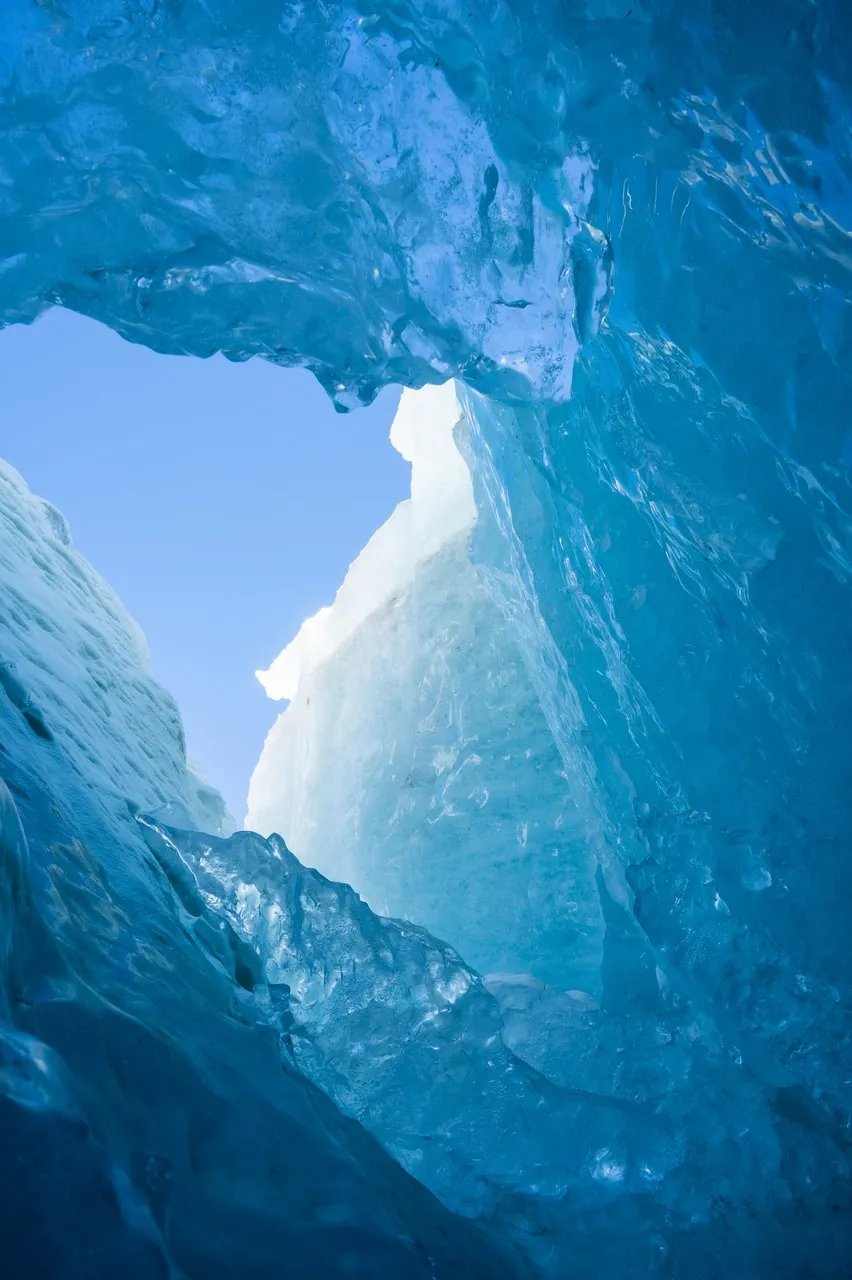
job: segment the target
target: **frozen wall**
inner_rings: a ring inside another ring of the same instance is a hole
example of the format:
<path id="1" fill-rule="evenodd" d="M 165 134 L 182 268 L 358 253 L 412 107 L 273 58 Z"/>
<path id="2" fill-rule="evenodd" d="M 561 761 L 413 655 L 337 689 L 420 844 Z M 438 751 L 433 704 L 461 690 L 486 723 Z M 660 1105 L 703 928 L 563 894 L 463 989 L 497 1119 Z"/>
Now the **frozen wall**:
<path id="1" fill-rule="evenodd" d="M 115 596 L 76 550 L 60 514 L 31 494 L 15 472 L 0 463 L 0 1063 L 0 1209 L 4 1275 L 57 1277 L 227 1277 L 268 1277 L 286 1261 L 288 1276 L 490 1276 L 505 1266 L 478 1234 L 453 1218 L 300 1074 L 287 1043 L 291 1017 L 285 988 L 267 986 L 251 949 L 176 876 L 169 877 L 147 851 L 133 816 L 143 805 L 170 820 L 221 829 L 226 820 L 222 798 L 187 772 L 179 717 L 171 699 L 151 678 L 142 636 Z"/>
<path id="2" fill-rule="evenodd" d="M 49 305 L 73 306 L 162 351 L 266 358 L 313 368 L 342 408 L 369 398 L 381 383 L 456 383 L 464 424 L 455 437 L 466 459 L 476 517 L 427 557 L 406 538 L 385 540 L 386 581 L 413 582 L 394 607 L 369 574 L 351 594 L 333 643 L 303 678 L 316 686 L 317 714 L 302 719 L 336 771 L 319 806 L 310 770 L 288 774 L 309 842 L 314 818 L 348 836 L 315 856 L 363 869 L 370 904 L 405 911 L 408 890 L 447 927 L 468 964 L 511 963 L 528 981 L 492 980 L 506 1035 L 567 1089 L 606 1094 L 624 1120 L 577 1155 L 596 1187 L 625 1187 L 616 1216 L 591 1211 L 575 1174 L 537 1189 L 576 1214 L 575 1254 L 525 1249 L 526 1263 L 606 1272 L 671 1276 L 733 1274 L 843 1274 L 850 1219 L 849 747 L 850 377 L 852 370 L 849 13 L 840 1 L 572 1 L 294 5 L 104 0 L 6 0 L 0 34 L 0 321 L 28 321 Z M 20 635 L 33 622 L 9 593 L 4 773 L 14 784 L 34 867 L 65 867 L 52 933 L 69 941 L 86 983 L 114 1003 L 118 987 L 155 1039 L 183 1007 L 206 990 L 182 913 L 199 910 L 191 873 L 179 911 L 120 812 L 115 796 L 176 797 L 175 824 L 202 822 L 165 701 L 157 696 L 133 733 L 136 696 L 118 696 L 115 728 L 98 698 L 63 591 L 44 607 L 70 642 L 45 649 L 42 673 Z M 353 1062 L 370 1041 L 345 1036 L 348 1003 L 335 1007 L 315 1078 L 389 1143 L 414 1084 L 400 1067 L 401 1094 L 346 1094 Z M 635 1196 L 616 1138 L 662 1119 L 666 1174 Z M 43 1030 L 67 986 L 38 977 L 11 1011 L 63 1056 L 92 1037 Z M 259 1210 L 258 1151 L 244 1159 L 217 1157 L 204 1168 L 235 1170 L 224 1203 Z M 264 947 L 220 896 L 200 909 L 217 965 L 222 919 L 260 966 Z M 236 1050 L 215 1091 L 224 1117 L 242 1120 L 254 1066 Z M 601 1012 L 579 1040 L 558 987 L 580 981 Z M 155 1222 L 170 1221 L 155 1151 L 136 1177 Z M 393 1240 L 421 1213 L 392 1173 L 375 1211 L 395 1205 Z M 543 855 L 553 829 L 569 835 L 539 881 L 515 836 L 522 817 L 531 849 Z M 231 980 L 217 990 L 208 1032 L 232 1035 Z M 459 708 L 467 696 L 478 737 L 503 750 L 475 764 Z M 474 1089 L 452 1113 L 474 1133 L 485 1127 Z M 491 793 L 478 821 L 474 793 L 490 773 L 506 798 L 502 819 Z M 422 751 L 426 710 L 436 706 L 443 756 Z M 302 698 L 304 645 L 277 690 Z M 179 938 L 178 977 L 163 977 L 162 950 Z M 76 1079 L 103 1082 L 99 1067 L 75 1058 Z M 348 750 L 334 741 L 333 708 L 345 719 Z M 121 959 L 121 981 L 100 964 L 103 948 Z M 179 1253 L 192 1275 L 215 1265 Z M 72 820 L 44 828 L 53 803 Z M 186 1132 L 207 1134 L 204 1106 Z M 514 1221 L 512 1192 L 494 1220 Z M 24 947 L 22 972 L 45 971 Z M 128 639 L 108 650 L 127 668 Z M 369 700 L 348 671 L 375 683 Z M 405 713 L 387 718 L 392 691 Z"/>
<path id="3" fill-rule="evenodd" d="M 305 863 L 353 886 L 377 911 L 415 921 L 454 944 L 479 971 L 528 973 L 564 988 L 598 990 L 602 921 L 595 882 L 596 854 L 511 627 L 495 605 L 469 559 L 475 512 L 470 474 L 453 436 L 462 414 L 452 386 L 404 393 L 390 438 L 412 463 L 411 493 L 356 559 L 332 606 L 316 615 L 260 678 L 271 695 L 292 699 L 271 731 L 251 784 L 246 825 L 265 834 L 280 832 Z"/>

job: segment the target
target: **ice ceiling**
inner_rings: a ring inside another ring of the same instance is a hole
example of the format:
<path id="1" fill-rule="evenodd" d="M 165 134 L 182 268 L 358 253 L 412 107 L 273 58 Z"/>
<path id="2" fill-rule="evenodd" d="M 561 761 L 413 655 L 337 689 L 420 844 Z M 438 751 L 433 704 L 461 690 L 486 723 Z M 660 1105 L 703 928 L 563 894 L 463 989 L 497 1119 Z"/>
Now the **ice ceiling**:
<path id="1" fill-rule="evenodd" d="M 391 531 L 395 588 L 365 609 L 357 587 L 344 636 L 318 654 L 265 752 L 267 822 L 303 835 L 231 835 L 219 799 L 188 774 L 178 714 L 150 676 L 142 640 L 114 596 L 73 548 L 64 522 L 5 467 L 0 473 L 0 1121 L 4 1269 L 14 1276 L 489 1276 L 845 1276 L 852 1243 L 852 938 L 850 577 L 852 573 L 852 19 L 845 3 L 614 0 L 383 4 L 140 0 L 2 0 L 0 28 L 0 324 L 28 322 L 52 304 L 78 309 L 163 352 L 307 365 L 343 409 L 368 400 L 385 382 L 457 384 L 417 400 L 475 511 L 419 543 L 413 502 Z M 365 898 L 300 864 L 336 860 Z"/>

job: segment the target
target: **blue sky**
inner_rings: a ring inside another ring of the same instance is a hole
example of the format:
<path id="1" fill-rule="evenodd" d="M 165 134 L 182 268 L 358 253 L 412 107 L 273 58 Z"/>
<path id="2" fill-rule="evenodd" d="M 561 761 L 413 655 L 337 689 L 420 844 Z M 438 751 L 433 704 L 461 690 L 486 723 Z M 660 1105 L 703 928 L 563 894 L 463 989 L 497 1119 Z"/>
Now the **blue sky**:
<path id="1" fill-rule="evenodd" d="M 33 325 L 0 331 L 0 455 L 19 470 L 33 490 L 52 501 L 68 518 L 74 543 L 112 584 L 147 634 L 157 677 L 177 697 L 186 726 L 189 750 L 241 822 L 249 776 L 280 705 L 269 701 L 254 676 L 295 634 L 303 620 L 332 598 L 350 562 L 408 489 L 409 469 L 392 449 L 387 436 L 399 393 L 388 389 L 370 408 L 340 417 L 310 374 L 254 360 L 244 364 L 163 356 L 126 342 L 92 320 L 56 309 Z"/>

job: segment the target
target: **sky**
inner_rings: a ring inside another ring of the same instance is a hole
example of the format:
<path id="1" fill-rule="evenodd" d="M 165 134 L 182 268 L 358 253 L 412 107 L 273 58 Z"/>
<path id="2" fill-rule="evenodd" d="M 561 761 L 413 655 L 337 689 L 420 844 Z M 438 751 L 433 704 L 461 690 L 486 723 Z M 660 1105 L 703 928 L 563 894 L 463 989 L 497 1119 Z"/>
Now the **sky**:
<path id="1" fill-rule="evenodd" d="M 32 490 L 54 503 L 68 519 L 74 544 L 113 586 L 147 635 L 156 677 L 176 696 L 186 727 L 189 756 L 222 792 L 237 822 L 243 822 L 249 777 L 281 704 L 268 701 L 253 672 L 269 665 L 307 617 L 332 599 L 351 561 L 408 490 L 410 469 L 389 445 L 388 432 L 400 392 L 388 388 L 371 407 L 339 416 L 311 374 L 254 360 L 244 364 L 161 355 L 125 341 L 96 321 L 54 308 L 34 324 L 0 330 L 0 455 L 20 472 Z"/>

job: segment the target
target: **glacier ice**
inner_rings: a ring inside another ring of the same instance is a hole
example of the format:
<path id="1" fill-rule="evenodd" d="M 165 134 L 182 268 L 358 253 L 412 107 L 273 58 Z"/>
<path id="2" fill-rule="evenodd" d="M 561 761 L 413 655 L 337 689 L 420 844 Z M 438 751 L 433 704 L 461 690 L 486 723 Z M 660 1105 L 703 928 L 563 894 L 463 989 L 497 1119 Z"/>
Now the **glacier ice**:
<path id="1" fill-rule="evenodd" d="M 352 565 L 331 609 L 326 607 L 304 624 L 299 634 L 267 671 L 257 674 L 271 698 L 293 700 L 301 682 L 354 635 L 367 616 L 407 589 L 418 565 L 440 551 L 455 536 L 461 537 L 473 527 L 476 517 L 471 478 L 452 436 L 460 411 L 452 382 L 415 397 L 404 392 L 401 406 L 391 426 L 391 442 L 403 458 L 412 465 L 411 498 L 400 504 Z"/>
<path id="2" fill-rule="evenodd" d="M 574 259 L 593 314 L 608 290 L 587 284 L 611 269 L 606 239 L 591 232 L 583 214 L 589 163 L 577 145 L 541 184 L 525 181 L 488 124 L 498 121 L 508 82 L 488 101 L 489 62 L 520 68 L 543 54 L 544 37 L 506 7 L 493 27 L 490 0 L 470 0 L 468 29 L 444 3 L 385 12 L 355 3 L 316 8 L 288 2 L 279 7 L 253 6 L 249 20 L 234 0 L 89 4 L 81 0 L 63 6 L 6 0 L 0 48 L 0 101 L 14 101 L 0 153 L 3 229 L 0 251 L 4 283 L 2 321 L 26 321 L 56 302 L 108 321 L 126 336 L 166 351 L 245 358 L 253 354 L 311 367 L 342 406 L 371 398 L 381 383 L 439 381 L 459 371 L 482 386 L 518 391 L 531 382 L 545 394 L 563 395 L 569 386 L 579 333 L 594 325 L 594 314 L 575 323 Z M 533 119 L 504 126 L 508 142 L 535 149 L 530 161 L 547 164 L 552 143 Z M 545 91 L 551 131 L 565 107 L 562 69 L 533 75 Z"/>
<path id="3" fill-rule="evenodd" d="M 227 840 L 171 829 L 140 815 L 146 842 L 171 879 L 180 879 L 221 915 L 258 957 L 270 990 L 287 989 L 292 1020 L 286 1043 L 295 1063 L 347 1112 L 361 1119 L 391 1153 L 453 1209 L 476 1218 L 505 1247 L 517 1246 L 536 1272 L 547 1275 L 584 1274 L 716 1274 L 726 1258 L 736 1256 L 740 1275 L 801 1275 L 818 1240 L 828 1273 L 843 1262 L 847 1240 L 843 1234 L 826 1241 L 838 1195 L 836 1134 L 803 1092 L 778 1080 L 771 1089 L 732 1052 L 729 1038 L 677 974 L 663 974 L 633 918 L 600 887 L 606 925 L 600 1003 L 578 991 L 560 992 L 522 975 L 478 976 L 447 946 L 414 925 L 375 915 L 351 889 L 302 866 L 280 839 L 241 831 Z"/>
<path id="4" fill-rule="evenodd" d="M 850 1042 L 850 677 L 852 281 L 852 22 L 842 1 L 503 0 L 237 4 L 232 0 L 5 0 L 0 25 L 0 324 L 30 321 L 49 305 L 72 306 L 163 352 L 263 357 L 312 369 L 343 409 L 387 384 L 456 384 L 414 403 L 461 420 L 427 495 L 425 524 L 399 512 L 352 573 L 335 606 L 269 674 L 270 691 L 293 699 L 278 728 L 286 770 L 259 768 L 251 811 L 290 816 L 294 853 L 364 890 L 368 903 L 292 861 L 281 840 L 236 834 L 212 791 L 187 772 L 175 708 L 151 680 L 135 629 L 69 546 L 62 519 L 1 474 L 3 841 L 3 1213 L 17 1273 L 146 1274 L 260 1274 L 415 1274 L 579 1274 L 675 1277 L 845 1276 L 852 1248 Z M 404 443 L 420 476 L 435 446 L 425 424 Z M 521 1080 L 531 1126 L 510 1144 Z M 333 770 L 322 778 L 299 752 L 307 746 Z"/>
<path id="5" fill-rule="evenodd" d="M 736 1253 L 744 1274 L 801 1274 L 814 1239 L 833 1221 L 838 1250 L 822 1260 L 831 1275 L 847 1247 L 849 947 L 830 920 L 832 900 L 848 901 L 850 887 L 840 839 L 827 849 L 799 826 L 800 865 L 784 804 L 791 778 L 777 749 L 766 773 L 752 759 L 738 786 L 751 788 L 747 810 L 700 761 L 702 751 L 734 753 L 723 726 L 769 702 L 789 734 L 793 710 L 747 642 L 768 642 L 754 603 L 760 580 L 783 555 L 785 530 L 772 508 L 713 492 L 704 466 L 692 515 L 720 566 L 720 581 L 688 573 L 689 547 L 663 561 L 669 581 L 631 577 L 628 553 L 616 562 L 627 581 L 609 582 L 604 558 L 614 537 L 638 546 L 636 530 L 596 515 L 595 500 L 641 504 L 604 471 L 580 494 L 584 461 L 601 465 L 594 424 L 574 419 L 558 434 L 551 414 L 495 406 L 460 390 L 461 403 L 427 390 L 404 395 L 399 415 L 431 414 L 439 468 L 449 432 L 464 452 L 474 484 L 476 519 L 462 530 L 449 518 L 444 546 L 433 536 L 381 592 L 388 540 L 411 516 L 405 502 L 356 561 L 333 606 L 311 622 L 262 678 L 291 702 L 271 732 L 252 782 L 248 826 L 282 833 L 308 864 L 351 883 L 380 912 L 428 925 L 485 975 L 483 988 L 444 951 L 428 1014 L 413 997 L 409 963 L 393 955 L 410 995 L 389 996 L 387 935 L 407 926 L 377 920 L 359 904 L 332 887 L 281 890 L 275 881 L 312 873 L 275 867 L 291 856 L 274 842 L 188 856 L 225 885 L 216 891 L 248 938 L 292 979 L 310 1040 L 304 1067 L 449 1204 L 470 1212 L 461 1164 L 475 1161 L 476 1185 L 494 1197 L 486 1211 L 502 1221 L 506 1195 L 542 1197 L 510 1212 L 520 1237 L 547 1238 L 538 1260 L 551 1275 L 568 1266 L 688 1270 L 700 1255 L 710 1274 Z M 554 585 L 526 554 L 553 544 L 517 530 L 515 513 L 542 522 L 550 501 L 544 444 L 548 431 L 570 457 L 560 522 L 573 535 Z M 472 1118 L 461 1136 L 474 1147 L 446 1154 L 461 1085 L 455 1055 L 471 1033 L 454 1030 L 456 1013 L 475 1028 L 478 1114 L 520 1162 L 508 1176 L 497 1136 L 484 1145 Z M 732 664 L 733 705 L 721 700 L 716 741 L 707 743 L 714 689 L 695 721 L 684 712 L 711 660 Z M 511 1090 L 529 1088 L 512 1054 L 567 1094 L 545 1093 L 548 1120 L 559 1136 L 556 1155 Z M 421 1020 L 440 1036 L 439 1109 L 407 1055 L 420 1052 Z M 686 682 L 672 705 L 651 701 L 646 687 L 666 691 L 667 680 L 639 681 L 644 665 L 677 661 Z M 705 633 L 675 658 L 663 648 L 656 608 Z M 352 972 L 336 956 L 335 940 L 305 938 L 317 914 L 353 958 Z M 380 1015 L 389 1001 L 416 1029 L 394 1030 L 395 1059 Z M 635 658 L 627 637 L 633 618 L 648 619 L 650 644 Z M 292 684 L 275 684 L 304 646 L 317 657 Z M 738 628 L 735 648 L 714 653 L 709 626 Z M 406 1137 L 411 1122 L 422 1140 L 425 1124 L 414 1094 L 436 1126 L 426 1149 Z M 758 722 L 741 739 L 744 750 L 759 751 L 768 727 Z M 583 1181 L 607 1186 L 606 1206 L 583 1201 Z M 338 1004 L 366 1019 L 369 1033 L 343 1026 Z M 353 940 L 350 916 L 370 941 L 369 963 Z M 348 598 L 366 580 L 363 615 L 355 616 Z M 604 1212 L 617 1239 L 604 1248 L 599 1235 Z M 671 533 L 671 514 L 661 505 L 648 513 Z M 790 739 L 800 777 L 806 768 L 800 739 Z M 799 602 L 784 595 L 776 603 L 794 620 Z M 498 1002 L 481 1024 L 485 988 Z M 823 856 L 821 883 L 804 870 Z M 276 901 L 272 940 L 264 903 Z M 308 922 L 291 902 L 313 902 Z M 414 457 L 411 509 L 420 490 Z M 526 1116 L 518 1136 L 512 1105 Z M 677 1252 L 690 1234 L 694 1255 Z M 688 806 L 696 791 L 707 809 Z"/>
<path id="6" fill-rule="evenodd" d="M 112 592 L 73 547 L 63 521 L 4 466 L 0 472 L 0 579 L 2 583 L 0 741 L 0 1189 L 4 1276 L 69 1277 L 269 1277 L 286 1261 L 287 1275 L 450 1277 L 512 1273 L 474 1229 L 454 1219 L 352 1122 L 345 1119 L 281 1052 L 280 1036 L 291 1020 L 285 992 L 264 984 L 257 959 L 231 928 L 177 881 L 173 886 L 147 852 L 133 815 L 150 805 L 160 819 L 228 829 L 221 798 L 187 772 L 180 722 L 172 700 L 152 681 L 140 635 Z"/>
<path id="7" fill-rule="evenodd" d="M 470 544 L 476 517 L 470 473 L 453 437 L 462 413 L 452 385 L 404 392 L 390 438 L 412 464 L 411 498 L 402 502 L 354 562 L 332 605 L 315 615 L 260 678 L 270 695 L 291 700 L 270 733 L 251 782 L 246 826 L 265 834 L 280 833 L 302 861 L 352 885 L 377 910 L 416 921 L 455 946 L 480 972 L 528 972 L 559 987 L 597 990 L 602 924 L 586 815 L 578 806 L 513 633 L 470 564 Z"/>
<path id="8" fill-rule="evenodd" d="M 18 473 L 0 460 L 0 514 L 4 522 L 0 546 L 0 592 L 5 603 L 0 618 L 0 689 L 15 737 L 6 747 L 19 759 L 33 754 L 24 748 L 35 746 L 37 761 L 45 755 L 29 737 L 53 743 L 69 766 L 68 791 L 63 795 L 71 804 L 72 788 L 82 786 L 100 797 L 100 803 L 126 819 L 128 799 L 148 811 L 164 811 L 174 820 L 216 832 L 234 829 L 218 792 L 187 770 L 183 729 L 175 702 L 153 679 L 144 637 L 111 589 L 73 547 L 66 521 L 56 509 L 31 493 Z M 50 781 L 53 788 L 60 787 L 59 775 Z"/>

